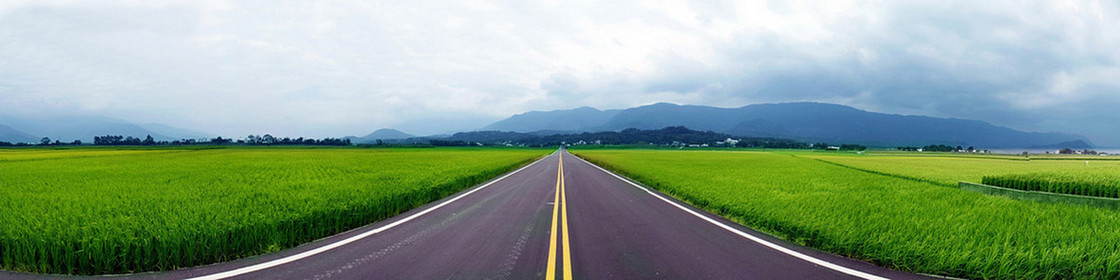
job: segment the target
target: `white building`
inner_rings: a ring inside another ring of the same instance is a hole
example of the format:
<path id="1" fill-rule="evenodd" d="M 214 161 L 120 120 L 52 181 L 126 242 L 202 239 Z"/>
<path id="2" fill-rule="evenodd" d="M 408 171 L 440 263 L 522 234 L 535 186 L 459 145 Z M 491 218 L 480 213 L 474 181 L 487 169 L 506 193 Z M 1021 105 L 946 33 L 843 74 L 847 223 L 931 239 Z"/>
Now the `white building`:
<path id="1" fill-rule="evenodd" d="M 734 146 L 741 141 L 737 139 L 727 138 L 727 139 L 723 141 L 719 141 L 715 144 L 719 145 L 723 145 Z"/>

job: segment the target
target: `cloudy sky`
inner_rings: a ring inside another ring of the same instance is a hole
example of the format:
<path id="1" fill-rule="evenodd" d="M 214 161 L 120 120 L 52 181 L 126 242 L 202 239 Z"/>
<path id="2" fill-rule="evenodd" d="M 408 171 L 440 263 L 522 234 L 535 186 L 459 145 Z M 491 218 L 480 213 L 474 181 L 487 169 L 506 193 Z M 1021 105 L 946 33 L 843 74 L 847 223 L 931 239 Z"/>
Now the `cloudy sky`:
<path id="1" fill-rule="evenodd" d="M 977 119 L 1022 130 L 1076 132 L 1101 144 L 1120 145 L 1120 8 L 1115 1 L 527 1 L 308 1 L 304 2 L 248 1 L 122 1 L 0 1 L 0 115 L 88 115 L 114 117 L 138 123 L 153 122 L 225 135 L 265 134 L 320 137 L 364 134 L 383 127 L 397 127 L 420 135 L 480 125 L 520 112 L 580 107 L 623 108 L 659 102 L 736 107 L 754 103 L 813 101 L 837 103 L 877 112 Z"/>

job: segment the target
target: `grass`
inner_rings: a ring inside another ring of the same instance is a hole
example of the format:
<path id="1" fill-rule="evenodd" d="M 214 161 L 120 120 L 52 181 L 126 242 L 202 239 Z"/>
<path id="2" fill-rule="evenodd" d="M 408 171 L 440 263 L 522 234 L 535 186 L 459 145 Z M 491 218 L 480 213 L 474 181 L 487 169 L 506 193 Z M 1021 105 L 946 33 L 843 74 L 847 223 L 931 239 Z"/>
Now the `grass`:
<path id="1" fill-rule="evenodd" d="M 544 150 L 439 148 L 415 149 L 232 148 L 228 149 L 14 149 L 0 150 L 0 243 L 0 268 L 27 272 L 93 275 L 165 270 L 220 262 L 287 248 L 377 221 L 438 199 L 511 170 L 549 152 Z"/>
<path id="2" fill-rule="evenodd" d="M 1046 192 L 1099 197 L 1120 198 L 1120 168 L 1114 167 L 1100 167 L 1098 168 L 1059 172 L 1036 172 L 1032 173 L 989 176 L 984 176 L 981 183 L 989 185 L 1021 190 Z"/>
<path id="3" fill-rule="evenodd" d="M 865 172 L 798 155 L 752 152 L 571 150 L 578 155 L 690 203 L 740 223 L 797 243 L 904 271 L 983 279 L 1120 279 L 1120 212 L 1088 206 L 1032 202 L 975 193 L 931 183 Z M 910 170 L 923 168 L 919 160 L 908 166 L 891 166 L 898 161 L 909 163 L 912 159 L 884 158 L 891 163 L 874 162 L 881 158 L 847 156 L 844 163 L 888 171 L 904 170 L 907 176 L 924 176 L 933 180 L 956 180 L 974 176 L 972 169 L 1010 172 L 1017 161 L 958 158 L 928 158 L 933 170 Z M 955 170 L 968 170 L 963 174 L 953 174 Z M 1028 165 L 1040 169 L 1050 167 Z"/>

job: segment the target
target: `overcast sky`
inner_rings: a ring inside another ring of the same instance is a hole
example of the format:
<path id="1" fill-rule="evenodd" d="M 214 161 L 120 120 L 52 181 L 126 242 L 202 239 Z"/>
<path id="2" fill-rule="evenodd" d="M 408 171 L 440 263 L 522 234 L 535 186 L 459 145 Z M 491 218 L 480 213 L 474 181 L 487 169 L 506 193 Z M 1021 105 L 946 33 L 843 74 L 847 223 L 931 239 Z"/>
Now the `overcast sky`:
<path id="1" fill-rule="evenodd" d="M 755 103 L 811 101 L 838 103 L 878 112 L 976 119 L 1027 131 L 1058 131 L 1084 134 L 1099 144 L 1120 145 L 1120 13 L 1116 1 L 695 1 L 315 1 L 297 2 L 257 1 L 122 1 L 7 1 L 0 2 L 0 115 L 98 115 L 142 123 L 152 122 L 232 136 L 260 133 L 321 137 L 365 134 L 382 127 L 399 127 L 410 133 L 427 134 L 482 125 L 520 112 L 590 106 L 602 109 L 630 107 L 658 102 L 736 107 Z"/>

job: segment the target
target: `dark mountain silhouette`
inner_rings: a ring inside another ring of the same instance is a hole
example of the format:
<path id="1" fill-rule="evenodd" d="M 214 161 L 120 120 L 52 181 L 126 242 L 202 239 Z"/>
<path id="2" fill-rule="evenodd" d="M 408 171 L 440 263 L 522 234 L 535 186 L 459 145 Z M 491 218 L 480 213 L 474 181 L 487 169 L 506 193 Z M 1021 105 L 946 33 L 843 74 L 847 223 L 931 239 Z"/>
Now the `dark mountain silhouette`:
<path id="1" fill-rule="evenodd" d="M 1050 145 L 1027 147 L 1033 149 L 1061 149 L 1065 148 L 1074 149 L 1091 149 L 1096 147 L 1084 141 L 1080 140 L 1075 140 L 1073 141 L 1068 141 Z"/>
<path id="2" fill-rule="evenodd" d="M 658 145 L 698 145 L 705 146 L 717 144 L 724 147 L 729 146 L 775 148 L 812 148 L 810 144 L 791 140 L 770 138 L 741 138 L 739 142 L 731 143 L 721 142 L 734 136 L 718 132 L 693 130 L 680 126 L 652 130 L 628 129 L 617 131 L 590 132 L 548 135 L 537 135 L 533 133 L 489 131 L 477 131 L 457 133 L 450 137 L 439 139 L 427 139 L 430 144 L 444 146 L 499 145 L 516 145 L 543 146 L 558 145 L 562 143 L 575 144 L 604 144 L 615 145 L 619 144 Z"/>
<path id="3" fill-rule="evenodd" d="M 365 136 L 359 137 L 349 136 L 344 139 L 351 139 L 352 142 L 357 143 L 370 143 L 374 142 L 378 140 L 395 140 L 413 138 L 417 136 L 394 129 L 387 129 L 379 129 Z"/>
<path id="4" fill-rule="evenodd" d="M 620 112 L 598 130 L 618 130 L 627 128 L 650 129 L 656 129 L 671 126 L 684 126 L 692 129 L 725 132 L 744 120 L 738 116 L 737 109 L 712 107 L 706 106 L 680 105 L 665 103 L 658 103 L 650 105 L 627 109 Z"/>
<path id="5" fill-rule="evenodd" d="M 516 115 L 489 125 L 480 130 L 485 131 L 509 131 L 518 132 L 553 131 L 555 135 L 564 132 L 587 131 L 591 129 L 596 129 L 604 125 L 614 117 L 621 110 L 610 110 L 602 111 L 589 107 L 581 107 L 577 109 L 549 111 L 533 111 Z"/>
<path id="6" fill-rule="evenodd" d="M 659 129 L 671 126 L 683 126 L 691 129 L 711 131 L 743 137 L 762 137 L 781 138 L 809 142 L 848 143 L 888 147 L 938 144 L 976 146 L 990 148 L 1017 148 L 1059 145 L 1064 142 L 1080 141 L 1092 147 L 1085 137 L 1073 134 L 1025 132 L 974 120 L 888 114 L 869 112 L 842 105 L 804 102 L 798 103 L 763 104 L 750 105 L 738 108 L 726 108 L 660 103 L 622 110 L 601 111 L 590 108 L 545 112 L 532 112 L 515 116 L 487 127 L 503 127 L 515 131 L 563 130 L 572 131 L 617 131 L 628 128 L 647 129 Z M 561 128 L 553 127 L 554 124 L 562 124 Z"/>
<path id="7" fill-rule="evenodd" d="M 515 142 L 538 137 L 534 134 L 517 132 L 501 131 L 472 131 L 456 133 L 449 137 L 442 140 L 453 141 L 476 142 L 489 143 L 503 142 L 510 141 Z"/>

